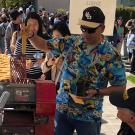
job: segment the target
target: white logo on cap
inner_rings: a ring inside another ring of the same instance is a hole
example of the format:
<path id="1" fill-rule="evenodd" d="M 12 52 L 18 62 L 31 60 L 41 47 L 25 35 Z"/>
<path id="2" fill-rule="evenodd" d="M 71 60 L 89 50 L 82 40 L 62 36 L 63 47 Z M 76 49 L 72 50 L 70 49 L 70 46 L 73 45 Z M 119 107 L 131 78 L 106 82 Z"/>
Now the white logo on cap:
<path id="1" fill-rule="evenodd" d="M 88 11 L 87 13 L 86 11 L 85 16 L 89 21 L 90 19 L 91 21 L 92 17 Z"/>

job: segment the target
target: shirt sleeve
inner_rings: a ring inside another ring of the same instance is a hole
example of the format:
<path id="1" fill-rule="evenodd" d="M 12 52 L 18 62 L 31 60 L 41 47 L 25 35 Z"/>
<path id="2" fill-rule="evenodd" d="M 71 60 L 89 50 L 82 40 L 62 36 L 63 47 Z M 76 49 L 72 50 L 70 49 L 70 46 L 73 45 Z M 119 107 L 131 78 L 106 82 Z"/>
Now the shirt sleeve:
<path id="1" fill-rule="evenodd" d="M 49 49 L 50 49 L 54 56 L 55 58 L 55 56 L 59 56 L 61 54 L 66 54 L 71 46 L 74 44 L 75 40 L 74 38 L 69 36 L 70 37 L 65 37 L 54 39 L 48 40 L 47 44 L 48 44 Z"/>
<path id="2" fill-rule="evenodd" d="M 64 38 L 60 38 L 58 39 L 54 39 L 48 40 L 47 44 L 49 48 L 54 55 L 55 56 L 59 55 L 64 51 L 65 43 Z"/>
<path id="3" fill-rule="evenodd" d="M 113 48 L 112 50 L 112 54 L 110 55 L 112 55 L 111 59 L 107 62 L 107 67 L 108 75 L 109 83 L 113 86 L 117 86 L 115 85 L 119 86 L 126 85 L 127 81 L 126 79 L 125 68 L 123 63 L 121 59 L 121 57 L 115 48 L 111 47 Z"/>

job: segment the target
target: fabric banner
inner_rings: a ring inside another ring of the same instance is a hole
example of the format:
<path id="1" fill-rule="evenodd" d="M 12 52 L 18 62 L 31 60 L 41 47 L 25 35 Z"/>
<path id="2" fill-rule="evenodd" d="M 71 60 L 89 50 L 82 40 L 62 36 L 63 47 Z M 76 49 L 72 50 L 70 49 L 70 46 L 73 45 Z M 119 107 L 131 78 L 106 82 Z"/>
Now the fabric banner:
<path id="1" fill-rule="evenodd" d="M 101 8 L 104 13 L 106 18 L 105 27 L 106 27 L 104 33 L 102 34 L 107 35 L 108 35 L 108 36 L 113 34 L 114 25 L 115 19 L 116 5 L 117 1 L 115 0 L 70 0 L 70 13 L 69 26 L 72 34 L 81 34 L 80 26 L 78 24 L 79 19 L 81 19 L 83 12 L 84 9 L 91 6 L 96 6 Z"/>

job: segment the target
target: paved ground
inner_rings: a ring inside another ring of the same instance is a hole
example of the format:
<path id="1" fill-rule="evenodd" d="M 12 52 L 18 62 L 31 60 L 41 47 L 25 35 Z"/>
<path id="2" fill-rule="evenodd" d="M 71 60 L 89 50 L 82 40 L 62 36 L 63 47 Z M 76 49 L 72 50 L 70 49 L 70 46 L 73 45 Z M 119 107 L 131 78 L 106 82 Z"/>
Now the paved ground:
<path id="1" fill-rule="evenodd" d="M 104 109 L 103 118 L 103 123 L 101 129 L 101 135 L 117 135 L 117 133 L 119 129 L 120 125 L 120 121 L 117 117 L 117 111 L 116 107 L 112 106 L 109 102 L 109 101 L 108 97 L 105 97 L 104 100 L 104 107 L 103 111 Z M 135 87 L 135 85 L 128 81 L 128 83 L 127 88 L 134 87 Z"/>
<path id="2" fill-rule="evenodd" d="M 103 110 L 104 110 L 102 122 L 101 133 L 101 135 L 117 135 L 118 129 L 119 131 L 121 121 L 117 118 L 117 110 L 115 106 L 114 108 L 114 106 L 110 104 L 109 99 L 109 98 L 107 95 L 104 99 L 104 105 Z M 127 88 L 135 87 L 135 85 L 128 81 L 127 84 Z M 73 135 L 77 135 L 76 133 Z M 129 74 L 130 73 L 126 74 L 129 75 Z"/>
<path id="3" fill-rule="evenodd" d="M 108 97 L 105 97 L 104 100 L 104 109 L 102 125 L 101 130 L 101 134 L 104 135 L 116 135 L 118 131 L 120 125 L 120 121 L 117 117 L 117 111 L 116 107 L 112 106 L 109 102 L 109 101 Z"/>

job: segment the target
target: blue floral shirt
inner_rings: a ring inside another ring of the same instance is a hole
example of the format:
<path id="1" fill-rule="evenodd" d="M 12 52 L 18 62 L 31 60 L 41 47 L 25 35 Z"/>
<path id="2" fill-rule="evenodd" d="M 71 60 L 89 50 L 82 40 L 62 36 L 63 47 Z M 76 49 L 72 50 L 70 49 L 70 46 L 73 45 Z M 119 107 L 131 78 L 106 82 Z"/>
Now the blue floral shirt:
<path id="1" fill-rule="evenodd" d="M 48 45 L 54 55 L 55 56 L 59 56 L 60 54 L 64 54 L 65 58 L 64 65 L 62 72 L 60 84 L 60 88 L 59 93 L 56 98 L 56 104 L 57 111 L 61 112 L 66 114 L 71 118 L 84 121 L 89 121 L 95 119 L 100 119 L 102 114 L 102 110 L 103 96 L 96 95 L 92 98 L 88 100 L 83 104 L 79 104 L 75 103 L 69 94 L 70 93 L 81 96 L 85 93 L 85 91 L 91 88 L 94 89 L 99 88 L 99 89 L 103 88 L 107 88 L 108 82 L 113 86 L 117 85 L 118 86 L 122 85 L 126 85 L 126 80 L 125 69 L 120 56 L 116 49 L 111 46 L 108 42 L 105 42 L 94 47 L 90 45 L 86 45 L 83 41 L 83 38 L 79 36 L 69 36 L 71 37 L 67 37 L 58 39 L 53 39 L 48 41 Z"/>

